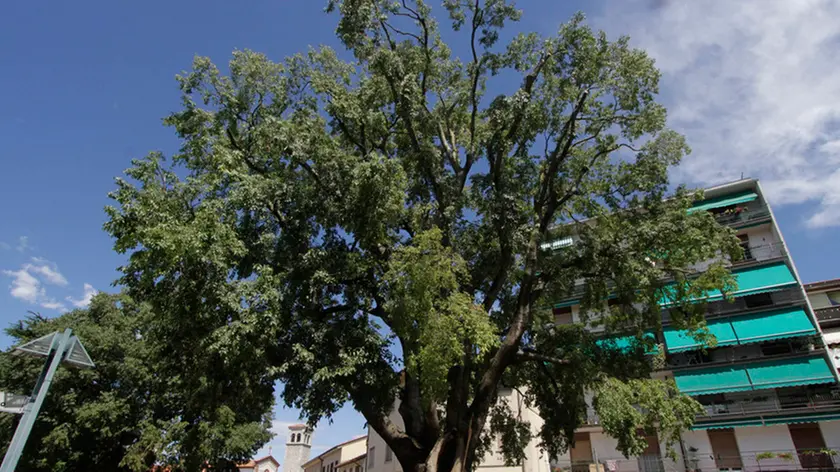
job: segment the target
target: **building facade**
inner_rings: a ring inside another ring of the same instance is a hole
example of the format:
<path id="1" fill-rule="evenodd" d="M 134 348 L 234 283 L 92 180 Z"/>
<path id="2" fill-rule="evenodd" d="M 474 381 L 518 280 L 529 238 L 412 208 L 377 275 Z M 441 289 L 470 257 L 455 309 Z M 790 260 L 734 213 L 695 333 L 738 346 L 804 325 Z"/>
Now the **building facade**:
<path id="1" fill-rule="evenodd" d="M 840 279 L 835 279 L 807 284 L 805 288 L 810 302 L 823 333 L 823 338 L 829 351 L 836 369 L 840 370 Z"/>
<path id="2" fill-rule="evenodd" d="M 316 457 L 303 464 L 303 472 L 364 472 L 367 436 L 360 436 L 332 447 Z"/>
<path id="3" fill-rule="evenodd" d="M 555 459 L 554 466 L 559 469 L 661 472 L 665 470 L 756 471 L 836 468 L 840 463 L 834 451 L 840 451 L 840 393 L 837 369 L 833 364 L 835 355 L 826 343 L 819 323 L 768 203 L 764 198 L 758 181 L 749 179 L 707 189 L 703 200 L 689 211 L 710 211 L 719 222 L 735 230 L 744 250 L 744 259 L 732 264 L 731 270 L 739 283 L 732 302 L 725 300 L 719 292 L 707 294 L 706 319 L 708 328 L 718 341 L 714 348 L 700 345 L 694 337 L 670 326 L 667 305 L 663 307 L 663 330 L 655 335 L 666 356 L 666 367 L 654 374 L 658 377 L 674 379 L 679 390 L 695 398 L 704 408 L 691 430 L 683 433 L 677 460 L 664 459 L 664 446 L 656 435 L 647 436 L 649 447 L 641 457 L 625 458 L 616 450 L 616 441 L 604 434 L 594 413 L 589 414 L 589 424 L 577 432 L 575 447 L 564 456 Z M 580 321 L 579 305 L 575 299 L 561 301 L 555 307 L 556 323 L 561 324 Z M 702 263 L 695 270 L 705 270 Z"/>
<path id="4" fill-rule="evenodd" d="M 806 292 L 769 205 L 757 180 L 745 179 L 705 190 L 703 199 L 689 211 L 711 211 L 718 222 L 737 231 L 745 256 L 730 267 L 739 285 L 730 302 L 719 293 L 708 293 L 706 300 L 707 327 L 717 340 L 716 347 L 702 346 L 688 333 L 672 328 L 667 305 L 663 305 L 662 331 L 653 334 L 666 356 L 666 365 L 653 376 L 673 379 L 680 391 L 695 398 L 704 408 L 691 430 L 683 432 L 675 460 L 665 456 L 666 446 L 655 433 L 646 436 L 649 448 L 639 457 L 625 457 L 618 451 L 617 441 L 604 432 L 593 409 L 588 412 L 587 424 L 575 433 L 575 446 L 559 458 L 544 458 L 535 441 L 529 445 L 524 463 L 509 468 L 494 451 L 480 463 L 480 471 L 509 472 L 646 472 L 840 470 L 840 376 L 840 280 L 809 284 Z M 402 472 L 381 437 L 369 429 L 367 441 L 367 472 Z M 582 322 L 578 299 L 559 300 L 554 308 L 556 324 Z M 500 400 L 519 407 L 536 432 L 542 421 L 537 412 L 523 406 L 515 392 L 500 392 Z M 545 248 L 560 250 L 575 243 L 573 236 L 545 244 Z M 397 425 L 403 426 L 396 404 L 390 419 Z M 699 264 L 693 269 L 701 273 L 709 264 Z"/>
<path id="5" fill-rule="evenodd" d="M 237 465 L 239 472 L 278 472 L 280 467 L 279 463 L 273 456 L 269 455 L 261 458 L 251 460 L 246 463 Z"/>
<path id="6" fill-rule="evenodd" d="M 528 445 L 526 451 L 526 458 L 523 463 L 510 466 L 506 465 L 504 460 L 496 446 L 481 460 L 477 472 L 551 472 L 550 459 L 539 450 L 537 434 L 543 423 L 537 411 L 525 405 L 519 393 L 510 389 L 502 388 L 498 393 L 498 402 L 505 402 L 513 414 L 525 421 L 530 423 L 534 437 Z M 402 468 L 390 449 L 382 438 L 373 430 L 368 427 L 366 472 L 402 472 Z M 391 420 L 398 428 L 404 428 L 404 423 L 401 416 L 398 412 L 399 400 L 397 400 L 390 415 Z"/>

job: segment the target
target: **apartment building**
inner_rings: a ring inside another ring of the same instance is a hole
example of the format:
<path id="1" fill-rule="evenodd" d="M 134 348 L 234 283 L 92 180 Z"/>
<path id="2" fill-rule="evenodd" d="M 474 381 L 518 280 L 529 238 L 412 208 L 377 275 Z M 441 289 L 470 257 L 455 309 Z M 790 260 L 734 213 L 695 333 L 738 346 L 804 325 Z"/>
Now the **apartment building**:
<path id="1" fill-rule="evenodd" d="M 575 446 L 561 457 L 549 458 L 543 456 L 535 443 L 529 444 L 525 462 L 509 468 L 494 451 L 478 467 L 485 472 L 640 472 L 831 470 L 840 468 L 840 387 L 836 362 L 840 362 L 840 279 L 808 285 L 812 306 L 770 207 L 757 180 L 745 179 L 704 190 L 704 201 L 696 203 L 690 211 L 711 211 L 718 222 L 735 229 L 744 250 L 744 259 L 733 263 L 731 269 L 739 284 L 732 301 L 724 300 L 721 292 L 709 293 L 706 298 L 707 326 L 718 342 L 714 348 L 700 345 L 692 336 L 671 326 L 667 304 L 663 308 L 663 330 L 653 334 L 666 356 L 666 366 L 653 375 L 674 379 L 679 389 L 699 401 L 704 408 L 690 431 L 683 432 L 675 460 L 665 457 L 666 446 L 655 433 L 647 436 L 648 448 L 640 457 L 624 457 L 617 449 L 617 442 L 604 432 L 593 409 L 588 414 L 588 424 L 576 431 Z M 402 472 L 381 437 L 369 429 L 367 441 L 367 472 Z M 554 310 L 557 325 L 582 321 L 578 300 L 572 298 L 557 301 Z M 542 421 L 538 412 L 522 406 L 515 392 L 503 392 L 499 399 L 521 409 L 536 431 Z M 574 243 L 574 238 L 565 238 L 545 245 L 557 251 Z M 403 425 L 395 407 L 390 419 L 399 426 Z M 703 271 L 707 265 L 699 264 L 696 270 Z"/>
<path id="2" fill-rule="evenodd" d="M 823 333 L 823 338 L 833 360 L 835 369 L 840 370 L 840 279 L 835 279 L 819 282 L 809 283 L 804 286 L 810 302 Z"/>
<path id="3" fill-rule="evenodd" d="M 683 434 L 677 461 L 663 458 L 664 446 L 655 434 L 648 437 L 649 447 L 640 458 L 625 458 L 616 450 L 616 441 L 604 434 L 594 413 L 589 414 L 589 424 L 577 431 L 575 448 L 553 462 L 554 468 L 582 470 L 601 469 L 625 472 L 648 472 L 698 470 L 770 470 L 829 469 L 840 463 L 830 450 L 840 450 L 840 392 L 833 351 L 827 346 L 819 323 L 768 203 L 757 180 L 747 179 L 707 189 L 702 200 L 689 211 L 710 211 L 719 222 L 736 230 L 745 254 L 744 260 L 733 263 L 731 269 L 739 284 L 733 301 L 726 301 L 720 292 L 706 294 L 706 317 L 709 330 L 717 339 L 716 347 L 701 346 L 691 335 L 670 326 L 667 305 L 663 307 L 663 330 L 655 335 L 666 355 L 666 367 L 654 375 L 674 379 L 680 391 L 693 397 L 705 407 L 692 429 Z M 556 323 L 578 322 L 581 318 L 576 299 L 560 301 L 555 307 Z M 828 294 L 840 289 L 840 280 L 824 286 L 825 290 L 815 288 L 812 297 L 831 299 Z M 840 321 L 839 310 L 832 312 L 834 321 Z M 574 241 L 564 241 L 561 247 Z"/>

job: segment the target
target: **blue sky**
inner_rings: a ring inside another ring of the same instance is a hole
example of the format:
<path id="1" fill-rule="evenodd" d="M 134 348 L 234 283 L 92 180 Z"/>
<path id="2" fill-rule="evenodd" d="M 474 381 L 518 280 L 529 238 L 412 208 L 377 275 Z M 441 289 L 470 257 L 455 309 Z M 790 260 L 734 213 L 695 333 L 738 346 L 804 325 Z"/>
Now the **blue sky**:
<path id="1" fill-rule="evenodd" d="M 7 325 L 33 309 L 49 316 L 84 303 L 95 290 L 111 290 L 122 258 L 111 250 L 112 242 L 101 228 L 113 180 L 137 158 L 152 150 L 175 152 L 179 143 L 171 130 L 161 126 L 161 118 L 180 107 L 174 75 L 190 66 L 193 55 L 206 55 L 223 65 L 234 49 L 254 49 L 276 60 L 318 44 L 337 45 L 333 33 L 336 17 L 323 14 L 324 0 L 179 1 L 113 2 L 93 0 L 82 2 L 8 2 L 0 13 L 0 55 L 5 73 L 0 76 L 0 219 L 0 325 Z M 709 185 L 746 176 L 762 178 L 802 278 L 807 282 L 840 276 L 836 243 L 840 234 L 840 94 L 839 3 L 826 0 L 760 0 L 737 2 L 654 0 L 613 0 L 581 1 L 531 0 L 518 2 L 526 14 L 514 30 L 552 32 L 576 10 L 586 10 L 591 23 L 613 35 L 630 34 L 635 44 L 648 49 L 663 70 L 662 101 L 670 108 L 670 125 L 686 134 L 695 152 L 674 174 L 674 179 L 694 185 Z M 316 450 L 364 433 L 362 418 L 350 410 L 341 411 L 333 425 L 321 425 L 315 435 Z M 295 411 L 278 409 L 276 426 L 279 433 L 298 418 Z M 282 460 L 282 436 L 274 441 L 272 453 Z"/>

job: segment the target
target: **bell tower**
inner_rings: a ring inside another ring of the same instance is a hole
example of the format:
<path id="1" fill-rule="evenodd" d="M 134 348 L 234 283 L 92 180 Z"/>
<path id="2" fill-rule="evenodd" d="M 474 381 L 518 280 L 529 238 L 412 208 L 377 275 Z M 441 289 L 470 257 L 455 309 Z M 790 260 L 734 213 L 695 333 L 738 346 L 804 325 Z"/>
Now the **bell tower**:
<path id="1" fill-rule="evenodd" d="M 283 463 L 283 472 L 303 472 L 303 464 L 309 460 L 312 436 L 312 430 L 304 424 L 296 424 L 290 426 L 286 445 Z"/>

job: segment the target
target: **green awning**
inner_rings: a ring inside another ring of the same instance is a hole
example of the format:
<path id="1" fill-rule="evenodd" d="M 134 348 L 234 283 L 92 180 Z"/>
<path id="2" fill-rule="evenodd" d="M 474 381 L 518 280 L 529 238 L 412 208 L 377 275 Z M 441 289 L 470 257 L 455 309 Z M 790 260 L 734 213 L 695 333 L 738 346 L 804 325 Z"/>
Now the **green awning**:
<path id="1" fill-rule="evenodd" d="M 801 307 L 792 307 L 781 310 L 760 312 L 746 315 L 723 318 L 710 321 L 707 324 L 709 330 L 716 338 L 719 346 L 746 344 L 786 338 L 815 335 L 817 331 L 806 313 Z M 669 327 L 663 330 L 667 350 L 671 353 L 699 349 L 704 346 L 691 336 L 689 330 L 678 330 Z"/>
<path id="2" fill-rule="evenodd" d="M 634 336 L 622 336 L 620 337 L 610 337 L 597 340 L 596 343 L 599 347 L 615 347 L 617 350 L 625 352 L 631 351 L 643 343 Z M 646 348 L 646 354 L 653 354 L 658 353 L 658 346 L 654 345 L 653 349 Z M 653 333 L 644 333 L 644 338 L 651 340 L 655 340 L 655 337 Z"/>
<path id="3" fill-rule="evenodd" d="M 815 335 L 817 332 L 806 312 L 799 306 L 778 311 L 758 313 L 731 318 L 731 324 L 739 343 L 742 344 L 802 336 Z"/>
<path id="4" fill-rule="evenodd" d="M 567 300 L 553 305 L 553 308 L 564 308 L 579 304 L 581 300 L 575 299 L 571 300 Z"/>
<path id="5" fill-rule="evenodd" d="M 753 390 L 749 378 L 743 366 L 724 366 L 706 369 L 675 372 L 674 376 L 678 389 L 683 393 L 692 396 Z"/>
<path id="6" fill-rule="evenodd" d="M 709 210 L 717 208 L 721 208 L 742 203 L 747 203 L 756 199 L 757 199 L 757 193 L 750 191 L 749 191 L 723 196 L 698 202 L 697 202 L 687 211 L 690 213 L 703 210 Z"/>
<path id="7" fill-rule="evenodd" d="M 761 419 L 739 419 L 735 420 L 731 420 L 719 422 L 700 423 L 692 425 L 690 429 L 695 430 L 723 429 L 752 426 L 763 426 L 763 423 Z"/>
<path id="8" fill-rule="evenodd" d="M 667 349 L 667 351 L 672 353 L 693 350 L 701 348 L 702 344 L 690 334 L 689 330 L 678 330 L 668 327 L 663 330 L 664 338 Z M 737 345 L 738 341 L 729 319 L 727 318 L 718 320 L 708 321 L 707 326 L 711 334 L 714 335 L 717 341 L 717 346 Z"/>
<path id="9" fill-rule="evenodd" d="M 738 269 L 731 271 L 737 282 L 737 290 L 730 295 L 739 297 L 781 290 L 797 285 L 796 279 L 784 261 L 770 264 Z M 660 305 L 664 307 L 673 304 L 673 290 L 667 284 L 663 289 L 665 293 L 660 300 Z M 718 290 L 711 290 L 702 299 L 706 301 L 717 301 L 723 299 L 723 294 Z"/>
<path id="10" fill-rule="evenodd" d="M 675 372 L 674 377 L 678 387 L 681 392 L 692 396 L 741 391 L 758 390 L 803 385 L 829 383 L 836 382 L 831 369 L 822 355 L 812 357 L 782 359 L 751 364 L 745 364 Z"/>
<path id="11" fill-rule="evenodd" d="M 709 421 L 695 424 L 689 429 L 694 430 L 719 429 L 741 427 L 761 426 L 783 424 L 811 423 L 815 422 L 840 420 L 840 413 L 816 413 L 812 414 L 796 414 L 766 417 L 762 418 L 756 417 L 736 419 L 732 419 L 721 421 Z"/>
<path id="12" fill-rule="evenodd" d="M 778 417 L 765 419 L 764 424 L 768 425 L 781 424 L 793 424 L 840 420 L 840 413 L 816 413 L 818 414 L 804 415 L 801 414 L 797 415 L 789 415 Z"/>
<path id="13" fill-rule="evenodd" d="M 765 362 L 746 366 L 754 390 L 836 382 L 832 370 L 822 356 L 802 358 L 791 358 Z"/>

